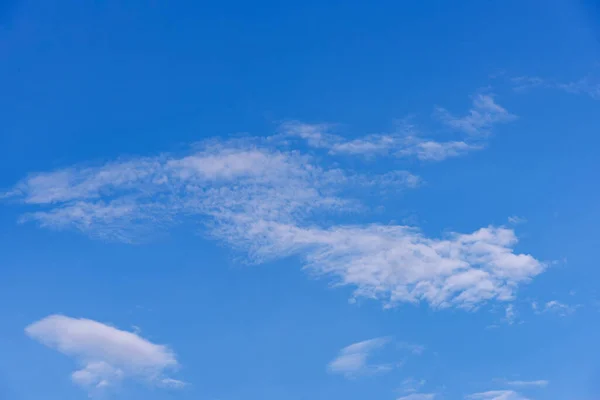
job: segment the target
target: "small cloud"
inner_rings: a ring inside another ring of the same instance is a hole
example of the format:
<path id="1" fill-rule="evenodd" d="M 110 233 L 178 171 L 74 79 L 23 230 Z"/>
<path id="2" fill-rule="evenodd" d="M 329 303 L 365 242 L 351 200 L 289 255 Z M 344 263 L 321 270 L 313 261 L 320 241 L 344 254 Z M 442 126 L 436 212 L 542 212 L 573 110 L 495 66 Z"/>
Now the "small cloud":
<path id="1" fill-rule="evenodd" d="M 531 400 L 512 390 L 493 390 L 489 391 L 476 393 L 466 396 L 467 399 L 472 400 Z"/>
<path id="2" fill-rule="evenodd" d="M 514 380 L 512 381 L 507 381 L 506 383 L 511 386 L 522 387 L 545 387 L 549 384 L 549 380 L 534 380 L 528 381 L 518 380 Z"/>
<path id="3" fill-rule="evenodd" d="M 28 326 L 25 330 L 28 336 L 44 345 L 74 358 L 81 367 L 70 375 L 74 383 L 92 392 L 116 385 L 127 378 L 145 382 L 151 385 L 161 387 L 180 388 L 184 383 L 164 376 L 165 371 L 178 368 L 178 363 L 174 353 L 165 346 L 152 343 L 135 333 L 125 331 L 88 319 L 78 319 L 60 315 L 51 315 Z"/>
<path id="4" fill-rule="evenodd" d="M 448 158 L 461 156 L 473 151 L 481 150 L 486 147 L 484 143 L 473 143 L 462 140 L 442 142 L 424 138 L 417 134 L 414 126 L 403 125 L 399 132 L 387 134 L 369 134 L 353 139 L 349 139 L 339 135 L 330 133 L 331 125 L 321 124 L 312 125 L 292 120 L 281 125 L 280 130 L 286 136 L 297 137 L 305 140 L 308 145 L 313 148 L 328 150 L 330 155 L 349 155 L 369 157 L 378 156 L 387 156 L 401 158 L 415 158 L 421 161 L 439 162 Z"/>
<path id="5" fill-rule="evenodd" d="M 168 388 L 171 388 L 180 389 L 188 385 L 187 383 L 182 381 L 170 378 L 163 378 L 160 382 L 160 386 Z"/>
<path id="6" fill-rule="evenodd" d="M 453 115 L 445 109 L 440 107 L 437 108 L 437 114 L 441 121 L 448 126 L 458 131 L 471 135 L 487 135 L 495 124 L 510 122 L 517 118 L 517 117 L 495 102 L 494 97 L 489 94 L 478 94 L 473 97 L 473 105 L 466 116 L 458 117 Z"/>
<path id="7" fill-rule="evenodd" d="M 418 392 L 418 390 L 424 386 L 426 382 L 426 380 L 422 379 L 418 380 L 413 378 L 408 378 L 403 381 L 402 382 L 399 391 L 405 393 L 414 393 Z"/>
<path id="8" fill-rule="evenodd" d="M 534 302 L 531 303 L 531 307 L 535 314 L 539 313 L 539 308 L 538 303 L 534 301 Z"/>
<path id="9" fill-rule="evenodd" d="M 554 313 L 562 317 L 569 315 L 575 312 L 575 311 L 578 306 L 571 306 L 560 302 L 556 300 L 552 300 L 547 302 L 544 307 L 544 312 L 549 312 Z"/>
<path id="10" fill-rule="evenodd" d="M 521 224 L 527 222 L 527 220 L 518 216 L 510 216 L 508 219 L 509 223 L 514 225 Z"/>
<path id="11" fill-rule="evenodd" d="M 545 79 L 538 77 L 521 76 L 509 79 L 512 85 L 514 90 L 520 92 L 527 91 L 533 89 L 542 88 L 559 90 L 567 93 L 581 95 L 585 95 L 595 100 L 600 99 L 600 83 L 590 77 L 585 77 L 575 81 L 562 82 Z"/>
<path id="12" fill-rule="evenodd" d="M 397 345 L 398 348 L 403 350 L 407 350 L 411 352 L 412 354 L 417 355 L 421 355 L 425 350 L 425 346 L 417 344 L 405 342 L 398 342 Z"/>
<path id="13" fill-rule="evenodd" d="M 355 343 L 342 349 L 334 360 L 329 363 L 328 368 L 330 372 L 335 373 L 342 374 L 348 377 L 364 374 L 369 374 L 389 371 L 392 367 L 386 364 L 372 365 L 367 363 L 369 357 L 376 351 L 387 345 L 391 339 L 387 337 L 381 337 Z"/>
<path id="14" fill-rule="evenodd" d="M 516 316 L 516 311 L 514 310 L 514 306 L 513 304 L 509 304 L 505 309 L 505 321 L 510 325 L 511 325 L 515 322 Z"/>
<path id="15" fill-rule="evenodd" d="M 396 399 L 399 400 L 431 400 L 435 399 L 436 395 L 435 393 L 412 393 L 398 398 Z"/>

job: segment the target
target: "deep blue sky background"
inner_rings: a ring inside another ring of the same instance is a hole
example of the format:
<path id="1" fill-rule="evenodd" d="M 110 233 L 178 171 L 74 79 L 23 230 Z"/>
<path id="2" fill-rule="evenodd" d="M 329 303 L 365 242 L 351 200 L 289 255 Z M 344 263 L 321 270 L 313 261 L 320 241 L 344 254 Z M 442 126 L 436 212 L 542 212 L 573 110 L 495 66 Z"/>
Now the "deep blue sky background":
<path id="1" fill-rule="evenodd" d="M 470 232 L 488 224 L 502 225 L 513 214 L 528 220 L 519 227 L 519 250 L 555 264 L 518 293 L 523 323 L 485 329 L 502 318 L 504 309 L 492 307 L 474 313 L 455 309 L 436 311 L 424 304 L 384 310 L 376 301 L 349 305 L 350 288 L 329 289 L 327 281 L 311 279 L 293 258 L 248 268 L 231 250 L 208 239 L 186 224 L 148 244 L 134 245 L 96 241 L 74 232 L 58 232 L 16 222 L 26 207 L 6 201 L 0 207 L 0 396 L 9 399 L 80 399 L 87 395 L 68 380 L 73 361 L 41 346 L 24 335 L 25 326 L 54 312 L 108 322 L 125 330 L 137 325 L 150 341 L 169 344 L 176 352 L 189 388 L 175 392 L 131 386 L 123 389 L 116 398 L 233 400 L 238 399 L 395 399 L 401 395 L 394 391 L 407 376 L 427 379 L 429 391 L 443 393 L 444 399 L 461 399 L 465 394 L 494 389 L 493 379 L 549 379 L 550 387 L 530 394 L 533 400 L 594 400 L 600 391 L 597 256 L 600 190 L 598 186 L 600 103 L 588 95 L 545 88 L 515 93 L 508 77 L 533 76 L 564 82 L 600 78 L 599 7 L 596 1 L 305 1 L 301 2 L 0 1 L 0 188 L 7 189 L 30 173 L 126 157 L 183 151 L 190 144 L 204 139 L 242 134 L 269 136 L 283 120 L 341 123 L 348 137 L 392 131 L 396 120 L 412 115 L 425 129 L 436 130 L 435 105 L 463 115 L 471 104 L 470 95 L 490 85 L 500 103 L 520 119 L 497 128 L 486 150 L 438 164 L 403 162 L 402 167 L 414 168 L 428 183 L 420 189 L 385 199 L 385 222 L 413 216 L 426 234 L 437 237 L 446 231 Z M 411 358 L 398 373 L 350 380 L 328 374 L 325 368 L 339 349 L 354 342 L 386 335 L 427 347 L 423 356 Z M 528 303 L 555 300 L 581 307 L 568 317 L 532 314 Z M 384 172 L 391 161 L 373 161 L 370 168 Z"/>

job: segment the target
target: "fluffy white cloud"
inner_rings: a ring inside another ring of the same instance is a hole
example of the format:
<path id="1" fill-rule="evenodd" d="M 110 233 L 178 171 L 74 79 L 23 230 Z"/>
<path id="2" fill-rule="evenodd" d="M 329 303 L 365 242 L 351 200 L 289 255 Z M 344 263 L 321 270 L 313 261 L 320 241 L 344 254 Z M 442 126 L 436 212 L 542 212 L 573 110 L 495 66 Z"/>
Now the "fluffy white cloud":
<path id="1" fill-rule="evenodd" d="M 213 142 L 197 145 L 194 153 L 181 156 L 165 155 L 118 161 L 95 167 L 73 167 L 51 172 L 30 175 L 6 194 L 38 209 L 22 217 L 53 229 L 75 229 L 95 237 L 114 240 L 133 241 L 183 220 L 197 220 L 211 236 L 247 253 L 252 261 L 259 262 L 295 255 L 304 261 L 305 268 L 315 274 L 332 278 L 337 284 L 355 287 L 355 295 L 382 300 L 387 307 L 402 302 L 426 302 L 435 307 L 455 306 L 473 308 L 487 301 L 513 299 L 516 288 L 544 270 L 544 264 L 527 254 L 518 254 L 513 251 L 517 238 L 513 229 L 490 226 L 469 233 L 449 233 L 441 238 L 427 237 L 415 227 L 379 223 L 356 225 L 322 224 L 324 213 L 356 212 L 365 209 L 359 188 L 374 190 L 413 188 L 420 184 L 420 179 L 407 171 L 391 171 L 384 174 L 359 173 L 328 167 L 326 162 L 294 150 L 285 150 L 247 140 L 232 142 Z M 304 126 L 312 140 L 331 140 Z"/>
<path id="2" fill-rule="evenodd" d="M 380 349 L 389 343 L 390 339 L 385 337 L 362 341 L 348 346 L 342 349 L 337 356 L 328 366 L 329 371 L 333 373 L 339 373 L 349 377 L 361 374 L 382 372 L 390 370 L 392 366 L 385 364 L 368 364 L 367 362 L 370 355 L 374 352 Z"/>
<path id="3" fill-rule="evenodd" d="M 489 94 L 478 94 L 473 97 L 473 105 L 466 116 L 458 117 L 453 115 L 444 108 L 438 108 L 437 111 L 441 120 L 450 127 L 458 131 L 466 133 L 470 135 L 486 135 L 495 124 L 509 122 L 515 120 L 517 117 L 510 113 L 504 108 L 495 102 L 494 97 Z"/>
<path id="4" fill-rule="evenodd" d="M 125 331 L 88 319 L 77 319 L 59 315 L 51 315 L 28 326 L 25 330 L 27 335 L 45 345 L 72 357 L 82 366 L 71 375 L 73 382 L 92 391 L 114 385 L 127 378 L 141 380 L 152 385 L 177 388 L 182 387 L 184 383 L 165 376 L 165 372 L 179 367 L 174 353 L 165 346 L 152 343 L 134 333 Z"/>
<path id="5" fill-rule="evenodd" d="M 467 399 L 474 400 L 529 400 L 529 399 L 514 391 L 510 390 L 493 390 L 495 391 L 490 391 L 471 394 L 471 395 L 467 396 Z"/>
<path id="6" fill-rule="evenodd" d="M 296 253 L 304 256 L 307 268 L 321 275 L 337 277 L 337 284 L 356 286 L 355 295 L 381 299 L 388 305 L 404 302 L 425 301 L 436 307 L 456 306 L 471 308 L 487 300 L 497 299 L 505 301 L 512 299 L 518 284 L 527 281 L 544 270 L 544 265 L 529 255 L 513 253 L 512 248 L 517 240 L 512 230 L 501 227 L 487 227 L 470 234 L 453 233 L 442 239 L 427 238 L 414 228 L 393 225 L 341 226 L 326 229 L 260 221 L 251 221 L 247 224 L 243 223 L 228 226 L 227 230 L 219 233 L 228 241 L 246 246 L 253 256 L 261 260 Z"/>

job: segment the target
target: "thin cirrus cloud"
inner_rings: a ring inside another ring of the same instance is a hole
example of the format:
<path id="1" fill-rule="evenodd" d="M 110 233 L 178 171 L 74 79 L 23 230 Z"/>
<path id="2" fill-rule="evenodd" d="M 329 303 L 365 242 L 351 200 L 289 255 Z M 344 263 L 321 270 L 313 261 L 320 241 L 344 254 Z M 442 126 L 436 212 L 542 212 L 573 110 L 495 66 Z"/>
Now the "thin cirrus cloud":
<path id="1" fill-rule="evenodd" d="M 401 158 L 415 158 L 422 161 L 441 161 L 448 158 L 464 155 L 471 151 L 484 149 L 484 143 L 469 143 L 465 141 L 447 141 L 443 142 L 422 138 L 415 133 L 413 127 L 404 127 L 400 133 L 388 134 L 372 134 L 350 140 L 330 132 L 336 126 L 327 124 L 308 124 L 296 121 L 289 121 L 281 125 L 280 130 L 284 136 L 293 137 L 298 137 L 305 140 L 309 146 L 316 148 L 327 149 L 330 154 L 335 155 L 345 154 L 350 155 L 373 156 L 389 156 Z"/>
<path id="2" fill-rule="evenodd" d="M 521 387 L 544 387 L 548 386 L 549 382 L 548 380 L 532 380 L 528 381 L 520 380 L 514 380 L 510 381 L 505 382 L 510 386 Z"/>
<path id="3" fill-rule="evenodd" d="M 473 97 L 473 104 L 467 115 L 463 116 L 455 116 L 446 109 L 439 107 L 435 111 L 442 122 L 451 128 L 464 133 L 475 136 L 488 134 L 494 125 L 514 121 L 517 117 L 495 102 L 494 97 L 490 94 L 478 94 Z"/>
<path id="4" fill-rule="evenodd" d="M 186 383 L 164 375 L 169 371 L 177 368 L 178 364 L 175 354 L 166 346 L 154 344 L 134 333 L 125 331 L 88 319 L 78 319 L 60 315 L 51 315 L 28 326 L 25 330 L 28 336 L 44 345 L 74 358 L 81 368 L 71 374 L 72 381 L 93 393 L 93 392 L 117 385 L 123 381 L 129 379 L 141 381 L 153 386 L 178 389 L 183 387 Z"/>
<path id="5" fill-rule="evenodd" d="M 436 394 L 434 393 L 412 393 L 398 398 L 396 399 L 399 400 L 432 400 L 436 398 Z"/>
<path id="6" fill-rule="evenodd" d="M 421 161 L 441 161 L 448 158 L 461 156 L 470 152 L 483 149 L 486 145 L 482 138 L 488 135 L 495 125 L 515 120 L 516 116 L 510 113 L 496 102 L 492 94 L 478 94 L 473 97 L 473 105 L 466 116 L 455 116 L 445 109 L 440 107 L 436 108 L 436 114 L 443 124 L 466 136 L 463 140 L 439 141 L 425 138 L 417 132 L 414 125 L 404 124 L 397 133 L 385 134 L 371 134 L 352 139 L 348 139 L 333 132 L 338 126 L 329 124 L 308 124 L 296 121 L 291 121 L 283 123 L 280 128 L 282 135 L 289 137 L 298 137 L 305 140 L 310 147 L 324 149 L 334 156 L 339 154 L 370 156 L 383 155 L 401 158 L 415 158 Z"/>
<path id="7" fill-rule="evenodd" d="M 562 317 L 568 316 L 576 311 L 576 307 L 565 304 L 560 302 L 556 300 L 552 300 L 547 302 L 544 307 L 544 312 L 554 313 Z"/>
<path id="8" fill-rule="evenodd" d="M 520 76 L 511 78 L 510 81 L 515 91 L 520 92 L 542 88 L 559 90 L 571 94 L 585 95 L 595 100 L 600 100 L 600 83 L 588 77 L 573 81 L 565 82 L 561 82 L 533 76 Z"/>
<path id="9" fill-rule="evenodd" d="M 377 351 L 381 349 L 390 343 L 390 338 L 386 337 L 381 337 L 355 343 L 344 348 L 340 351 L 336 358 L 329 363 L 328 368 L 329 372 L 337 374 L 342 374 L 347 377 L 353 377 L 359 375 L 372 374 L 389 371 L 393 367 L 389 364 L 372 364 L 368 363 L 368 359 Z"/>
<path id="10" fill-rule="evenodd" d="M 183 221 L 196 221 L 209 237 L 221 241 L 246 254 L 250 262 L 263 262 L 295 255 L 313 275 L 331 278 L 336 285 L 354 287 L 354 296 L 380 300 L 387 308 L 402 303 L 425 302 L 436 308 L 455 307 L 474 309 L 485 302 L 512 300 L 518 287 L 544 271 L 546 265 L 532 256 L 513 252 L 518 239 L 513 229 L 502 226 L 484 226 L 470 233 L 448 232 L 442 237 L 426 237 L 418 227 L 377 222 L 358 224 L 324 223 L 323 215 L 348 217 L 372 208 L 374 204 L 365 204 L 356 188 L 369 188 L 369 192 L 414 189 L 420 185 L 422 179 L 408 171 L 400 170 L 377 174 L 369 170 L 353 171 L 342 169 L 326 158 L 318 157 L 275 141 L 248 139 L 232 141 L 215 139 L 196 145 L 192 152 L 181 155 L 163 154 L 159 156 L 117 160 L 98 166 L 74 166 L 30 175 L 1 196 L 6 199 L 21 202 L 32 209 L 20 218 L 46 228 L 76 230 L 99 239 L 135 242 Z M 304 126 L 306 139 L 318 145 L 329 145 L 340 139 L 321 134 L 322 127 Z M 476 102 L 475 108 L 503 114 L 492 99 L 484 98 Z M 501 121 L 500 117 L 478 117 L 487 123 L 472 122 L 478 118 L 471 116 L 471 124 L 485 128 L 490 121 Z M 387 140 L 372 138 L 366 141 L 377 142 L 382 149 Z"/>
<path id="11" fill-rule="evenodd" d="M 472 394 L 465 397 L 469 400 L 531 400 L 524 396 L 519 393 L 512 390 L 493 390 L 491 391 L 481 392 Z"/>
<path id="12" fill-rule="evenodd" d="M 372 363 L 368 361 L 376 354 L 386 348 L 386 354 L 390 354 L 389 348 L 395 345 L 396 349 L 408 351 L 414 355 L 421 355 L 425 348 L 421 345 L 413 344 L 406 342 L 399 342 L 395 343 L 391 337 L 379 337 L 355 343 L 341 349 L 338 354 L 328 365 L 329 372 L 337 374 L 341 374 L 347 377 L 355 377 L 361 375 L 367 375 L 391 371 L 394 367 L 403 364 L 398 362 L 384 363 Z M 416 381 L 408 379 L 402 382 L 406 392 L 409 387 L 416 387 L 421 387 L 426 381 Z"/>

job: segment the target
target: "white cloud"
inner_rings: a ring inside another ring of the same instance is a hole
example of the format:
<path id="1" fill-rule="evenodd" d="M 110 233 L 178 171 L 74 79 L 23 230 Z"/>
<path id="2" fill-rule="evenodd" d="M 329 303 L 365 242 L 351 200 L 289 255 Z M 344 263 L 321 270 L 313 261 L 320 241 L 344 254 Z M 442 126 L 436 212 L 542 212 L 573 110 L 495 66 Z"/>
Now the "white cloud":
<path id="1" fill-rule="evenodd" d="M 560 302 L 556 300 L 552 300 L 547 302 L 544 307 L 544 311 L 554 313 L 558 315 L 563 317 L 571 314 L 575 312 L 576 307 L 565 304 Z"/>
<path id="2" fill-rule="evenodd" d="M 561 82 L 545 79 L 539 77 L 523 76 L 511 78 L 510 81 L 515 91 L 524 91 L 537 88 L 544 88 L 561 90 L 562 91 L 573 94 L 586 95 L 595 100 L 600 99 L 600 83 L 598 83 L 588 77 L 574 81 L 566 82 Z"/>
<path id="3" fill-rule="evenodd" d="M 80 368 L 71 375 L 73 382 L 91 391 L 115 385 L 125 379 L 133 379 L 140 380 L 152 385 L 176 388 L 182 387 L 184 383 L 165 376 L 165 372 L 179 367 L 174 353 L 165 346 L 152 343 L 134 333 L 125 331 L 88 319 L 77 319 L 59 315 L 51 315 L 28 326 L 25 330 L 30 337 L 47 346 L 74 358 L 80 364 Z"/>
<path id="4" fill-rule="evenodd" d="M 485 146 L 481 143 L 471 143 L 464 141 L 451 141 L 441 142 L 423 138 L 415 133 L 415 126 L 404 126 L 399 133 L 389 134 L 372 134 L 363 136 L 356 139 L 347 139 L 343 137 L 329 132 L 330 125 L 319 124 L 313 125 L 294 121 L 282 124 L 282 132 L 287 136 L 295 136 L 306 140 L 308 145 L 315 148 L 327 149 L 330 154 L 338 154 L 371 156 L 382 155 L 401 158 L 412 157 L 422 161 L 441 161 L 445 159 L 464 155 L 471 151 L 482 150 Z"/>
<path id="5" fill-rule="evenodd" d="M 472 151 L 480 150 L 484 148 L 483 144 L 468 143 L 464 141 L 459 141 L 439 142 L 430 140 L 426 140 L 413 137 L 408 137 L 406 140 L 406 147 L 399 149 L 397 154 L 401 156 L 414 156 L 418 159 L 424 161 L 441 161 L 447 158 L 460 156 Z"/>
<path id="6" fill-rule="evenodd" d="M 370 355 L 374 352 L 380 349 L 389 343 L 390 339 L 386 337 L 382 337 L 355 343 L 342 349 L 334 360 L 329 363 L 328 368 L 330 372 L 342 374 L 348 377 L 364 374 L 369 374 L 388 371 L 391 369 L 391 366 L 386 364 L 368 364 L 367 362 Z"/>
<path id="7" fill-rule="evenodd" d="M 419 389 L 425 385 L 426 381 L 426 380 L 423 379 L 417 380 L 413 378 L 408 378 L 403 380 L 399 389 L 399 391 L 406 393 L 416 393 Z"/>
<path id="8" fill-rule="evenodd" d="M 512 248 L 517 240 L 512 230 L 501 227 L 487 227 L 470 234 L 451 233 L 444 239 L 427 238 L 414 228 L 393 225 L 339 226 L 328 229 L 253 221 L 248 224 L 230 226 L 220 234 L 229 242 L 248 245 L 249 252 L 259 259 L 265 259 L 296 253 L 304 255 L 307 268 L 321 275 L 336 277 L 338 284 L 356 286 L 355 295 L 380 299 L 390 306 L 400 302 L 412 302 L 425 301 L 435 307 L 446 307 L 454 305 L 468 309 L 488 300 L 511 300 L 519 283 L 525 282 L 544 270 L 544 265 L 529 255 L 513 253 Z"/>
<path id="9" fill-rule="evenodd" d="M 418 344 L 411 343 L 405 342 L 398 342 L 396 346 L 400 349 L 408 350 L 410 352 L 415 355 L 421 355 L 425 350 L 425 346 Z"/>
<path id="10" fill-rule="evenodd" d="M 489 226 L 470 233 L 448 233 L 442 238 L 427 237 L 418 229 L 401 225 L 365 224 L 359 225 L 323 224 L 324 218 L 315 218 L 329 213 L 357 212 L 366 208 L 359 197 L 348 197 L 353 188 L 372 188 L 382 192 L 391 188 L 415 188 L 421 179 L 407 171 L 394 171 L 378 175 L 341 170 L 317 164 L 318 159 L 293 150 L 283 150 L 254 144 L 250 141 L 214 142 L 197 146 L 194 153 L 178 157 L 167 155 L 117 161 L 95 167 L 71 167 L 53 172 L 30 175 L 7 193 L 37 209 L 22 218 L 53 229 L 74 229 L 99 238 L 132 242 L 182 221 L 197 221 L 211 237 L 224 241 L 236 249 L 247 252 L 251 261 L 260 262 L 297 254 L 308 271 L 334 280 L 336 284 L 355 287 L 355 295 L 382 300 L 387 307 L 403 302 L 426 302 L 435 307 L 456 306 L 471 309 L 491 300 L 511 301 L 519 284 L 525 283 L 543 271 L 546 265 L 527 254 L 512 251 L 518 240 L 513 229 Z"/>
<path id="11" fill-rule="evenodd" d="M 491 391 L 476 393 L 472 394 L 466 397 L 467 399 L 474 400 L 529 400 L 529 399 L 514 391 L 510 390 L 495 390 Z"/>
<path id="12" fill-rule="evenodd" d="M 509 223 L 515 225 L 527 222 L 527 220 L 521 217 L 517 216 L 509 216 L 508 219 Z"/>
<path id="13" fill-rule="evenodd" d="M 489 94 L 478 94 L 473 97 L 473 105 L 466 116 L 458 117 L 453 115 L 444 108 L 438 108 L 437 112 L 441 120 L 450 127 L 458 131 L 471 135 L 484 135 L 488 133 L 495 124 L 509 122 L 515 120 L 516 116 L 510 113 L 504 108 L 495 102 L 494 97 Z"/>
<path id="14" fill-rule="evenodd" d="M 545 387 L 549 384 L 549 380 L 534 380 L 528 381 L 518 380 L 514 380 L 512 381 L 508 381 L 506 382 L 508 385 L 520 387 L 526 387 L 530 386 L 537 387 Z"/>
<path id="15" fill-rule="evenodd" d="M 436 394 L 432 393 L 412 393 L 405 396 L 400 397 L 396 400 L 433 400 L 436 396 Z"/>
<path id="16" fill-rule="evenodd" d="M 514 309 L 514 304 L 510 304 L 506 306 L 505 311 L 505 320 L 508 324 L 512 325 L 515 321 L 516 317 L 516 312 Z"/>

